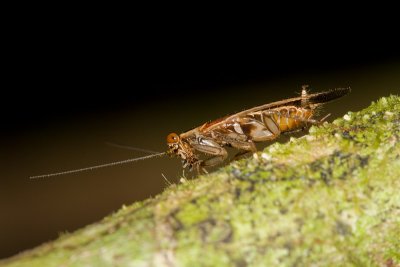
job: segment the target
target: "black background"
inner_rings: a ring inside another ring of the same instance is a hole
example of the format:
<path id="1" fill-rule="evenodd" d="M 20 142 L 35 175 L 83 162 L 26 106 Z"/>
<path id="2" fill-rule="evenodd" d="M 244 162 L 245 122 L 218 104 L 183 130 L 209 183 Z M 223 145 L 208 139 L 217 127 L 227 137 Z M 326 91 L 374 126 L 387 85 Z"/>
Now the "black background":
<path id="1" fill-rule="evenodd" d="M 294 74 L 309 72 L 323 72 L 389 63 L 398 62 L 399 54 L 394 36 L 385 32 L 382 27 L 372 22 L 351 24 L 346 15 L 319 26 L 318 18 L 294 18 L 286 23 L 272 18 L 255 28 L 257 21 L 246 26 L 238 24 L 205 26 L 201 23 L 185 25 L 185 21 L 177 21 L 170 24 L 166 21 L 152 23 L 115 14 L 110 17 L 66 18 L 60 21 L 57 17 L 36 18 L 36 24 L 25 23 L 12 35 L 17 38 L 6 41 L 10 49 L 2 51 L 9 60 L 5 65 L 5 78 L 9 83 L 3 88 L 1 106 L 2 133 L 18 131 L 27 127 L 36 127 L 43 122 L 100 111 L 146 106 L 147 101 L 165 101 L 183 99 L 187 97 L 201 97 L 222 87 L 266 81 Z"/>

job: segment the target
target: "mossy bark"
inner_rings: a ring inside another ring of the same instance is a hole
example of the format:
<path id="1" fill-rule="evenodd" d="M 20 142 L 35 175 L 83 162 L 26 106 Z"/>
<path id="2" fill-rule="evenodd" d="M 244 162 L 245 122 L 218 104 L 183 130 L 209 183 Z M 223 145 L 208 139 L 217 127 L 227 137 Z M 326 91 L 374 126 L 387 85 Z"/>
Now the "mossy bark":
<path id="1" fill-rule="evenodd" d="M 276 143 L 250 158 L 235 162 L 213 173 L 170 187 L 154 198 L 125 207 L 101 221 L 70 234 L 63 235 L 59 239 L 1 262 L 1 266 L 208 266 L 400 266 L 400 97 L 392 96 L 380 100 L 361 112 L 350 112 L 342 118 L 318 127 L 312 127 L 308 135 L 298 139 L 293 138 L 286 144 Z"/>

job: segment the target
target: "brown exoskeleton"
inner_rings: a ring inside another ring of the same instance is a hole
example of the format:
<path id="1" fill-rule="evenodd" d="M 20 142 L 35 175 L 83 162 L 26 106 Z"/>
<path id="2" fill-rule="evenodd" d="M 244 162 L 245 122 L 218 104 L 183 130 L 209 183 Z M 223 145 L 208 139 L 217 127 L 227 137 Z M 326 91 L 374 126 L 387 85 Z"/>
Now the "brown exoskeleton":
<path id="1" fill-rule="evenodd" d="M 167 136 L 168 151 L 161 153 L 154 153 L 148 156 L 136 158 L 73 170 L 50 174 L 29 177 L 32 179 L 61 175 L 96 169 L 111 166 L 122 164 L 164 155 L 176 156 L 182 159 L 183 167 L 195 168 L 198 171 L 202 170 L 207 171 L 203 168 L 217 165 L 221 163 L 227 158 L 228 154 L 225 147 L 232 147 L 240 150 L 236 157 L 249 152 L 255 152 L 256 148 L 255 143 L 273 140 L 283 133 L 294 132 L 305 128 L 309 125 L 316 124 L 320 124 L 327 116 L 319 120 L 313 119 L 315 112 L 322 104 L 341 97 L 349 93 L 351 88 L 340 88 L 313 94 L 308 94 L 306 90 L 308 86 L 303 86 L 301 96 L 283 100 L 259 106 L 209 122 L 186 132 L 180 134 L 172 133 Z M 211 157 L 202 161 L 199 157 L 200 152 Z"/>
<path id="2" fill-rule="evenodd" d="M 343 96 L 350 92 L 350 88 L 341 88 L 319 93 L 311 94 L 307 94 L 307 86 L 303 86 L 302 92 L 301 96 L 255 107 L 244 111 L 209 122 L 186 132 L 180 134 L 172 133 L 167 136 L 168 155 L 180 157 L 182 159 L 183 167 L 187 167 L 199 169 L 205 167 L 213 166 L 221 163 L 227 158 L 228 154 L 224 147 L 229 146 L 239 150 L 238 155 L 244 154 L 248 152 L 256 152 L 256 148 L 255 143 L 272 140 L 278 137 L 281 133 L 292 132 L 304 128 L 310 124 L 320 124 L 326 117 L 320 120 L 313 119 L 316 110 L 320 105 Z M 200 160 L 198 156 L 199 152 L 212 156 L 205 160 Z"/>

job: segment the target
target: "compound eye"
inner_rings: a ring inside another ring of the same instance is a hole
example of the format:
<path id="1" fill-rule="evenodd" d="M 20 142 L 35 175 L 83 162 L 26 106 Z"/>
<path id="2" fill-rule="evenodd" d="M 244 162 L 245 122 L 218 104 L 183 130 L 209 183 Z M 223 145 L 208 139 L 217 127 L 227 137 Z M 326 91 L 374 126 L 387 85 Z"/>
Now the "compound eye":
<path id="1" fill-rule="evenodd" d="M 167 137 L 167 143 L 170 144 L 178 143 L 179 139 L 179 136 L 175 133 L 170 133 Z"/>

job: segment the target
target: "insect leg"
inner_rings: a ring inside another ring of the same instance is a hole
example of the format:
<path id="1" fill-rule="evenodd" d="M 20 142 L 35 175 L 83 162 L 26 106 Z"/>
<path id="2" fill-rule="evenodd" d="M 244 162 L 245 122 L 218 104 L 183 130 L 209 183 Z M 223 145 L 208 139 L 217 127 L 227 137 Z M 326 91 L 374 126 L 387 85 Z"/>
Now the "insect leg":
<path id="1" fill-rule="evenodd" d="M 325 121 L 329 116 L 330 118 L 331 113 L 328 114 L 320 120 L 319 121 L 320 124 Z"/>
<path id="2" fill-rule="evenodd" d="M 281 133 L 284 135 L 288 135 L 300 132 L 305 131 L 306 127 L 300 127 L 302 128 L 291 130 L 292 131 L 288 131 Z"/>
<path id="3" fill-rule="evenodd" d="M 192 144 L 192 147 L 196 150 L 203 153 L 210 155 L 212 155 L 213 156 L 205 160 L 200 163 L 202 167 L 207 167 L 217 165 L 221 163 L 227 158 L 228 154 L 226 150 L 216 142 L 210 139 L 201 137 L 197 137 L 197 142 Z"/>
<path id="4" fill-rule="evenodd" d="M 247 154 L 251 152 L 251 153 L 255 153 L 257 150 L 256 146 L 255 145 L 252 141 L 245 142 L 241 141 L 234 141 L 229 144 L 233 145 L 231 146 L 240 150 L 233 158 L 233 160 L 237 160 L 241 158 Z"/>
<path id="5" fill-rule="evenodd" d="M 222 143 L 230 144 L 229 145 L 237 149 L 239 149 L 239 152 L 234 156 L 233 160 L 237 160 L 238 159 L 242 156 L 250 152 L 254 153 L 258 150 L 257 149 L 253 141 L 249 140 L 245 141 L 247 138 L 246 136 L 239 134 L 230 133 L 230 135 L 222 135 L 214 136 L 216 137 L 214 138 Z"/>
<path id="6" fill-rule="evenodd" d="M 255 144 L 251 141 L 247 141 L 231 140 L 229 143 L 231 146 L 240 150 L 247 152 L 251 152 L 255 153 L 257 150 Z"/>

